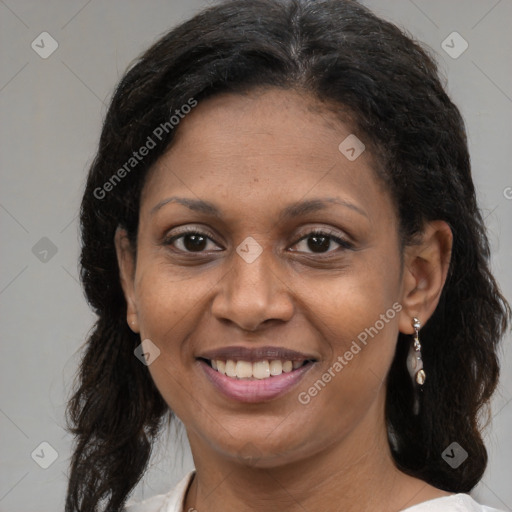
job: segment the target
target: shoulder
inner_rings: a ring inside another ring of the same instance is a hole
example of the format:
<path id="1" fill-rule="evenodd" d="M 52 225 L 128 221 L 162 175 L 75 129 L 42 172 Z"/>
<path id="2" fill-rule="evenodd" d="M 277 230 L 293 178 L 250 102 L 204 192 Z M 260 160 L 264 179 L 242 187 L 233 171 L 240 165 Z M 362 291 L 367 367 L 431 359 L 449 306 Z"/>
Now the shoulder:
<path id="1" fill-rule="evenodd" d="M 182 512 L 184 498 L 187 490 L 191 482 L 195 471 L 190 471 L 169 493 L 157 495 L 138 503 L 134 502 L 128 502 L 122 512 Z"/>
<path id="2" fill-rule="evenodd" d="M 160 512 L 164 504 L 168 497 L 168 493 L 167 495 L 160 495 L 154 496 L 148 499 L 138 503 L 132 502 L 128 502 L 123 512 Z"/>
<path id="3" fill-rule="evenodd" d="M 459 493 L 444 497 L 438 498 L 424 502 L 403 510 L 402 512 L 503 512 L 497 509 L 479 504 L 468 494 Z"/>

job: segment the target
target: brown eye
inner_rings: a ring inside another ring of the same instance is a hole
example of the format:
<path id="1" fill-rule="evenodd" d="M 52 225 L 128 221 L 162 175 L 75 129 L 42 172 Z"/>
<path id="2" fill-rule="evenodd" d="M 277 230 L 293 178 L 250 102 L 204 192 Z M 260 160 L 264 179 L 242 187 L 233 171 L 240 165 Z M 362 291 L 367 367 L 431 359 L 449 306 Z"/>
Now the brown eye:
<path id="1" fill-rule="evenodd" d="M 213 243 L 213 240 L 206 234 L 196 230 L 188 230 L 186 231 L 172 236 L 163 241 L 167 245 L 171 245 L 180 251 L 194 253 L 192 252 L 200 253 L 206 250 L 209 241 Z M 175 242 L 177 242 L 181 247 L 176 246 Z"/>
<path id="2" fill-rule="evenodd" d="M 334 252 L 329 250 L 333 241 L 334 242 L 345 249 L 351 249 L 352 245 L 348 242 L 330 232 L 320 231 L 313 231 L 304 236 L 298 241 L 296 245 L 300 244 L 301 242 L 308 241 L 303 245 L 313 253 L 319 253 Z M 308 252 L 306 251 L 297 251 L 300 252 Z"/>
<path id="3" fill-rule="evenodd" d="M 189 251 L 200 251 L 204 250 L 207 244 L 207 238 L 199 234 L 188 233 L 182 236 L 183 242 L 184 247 Z"/>

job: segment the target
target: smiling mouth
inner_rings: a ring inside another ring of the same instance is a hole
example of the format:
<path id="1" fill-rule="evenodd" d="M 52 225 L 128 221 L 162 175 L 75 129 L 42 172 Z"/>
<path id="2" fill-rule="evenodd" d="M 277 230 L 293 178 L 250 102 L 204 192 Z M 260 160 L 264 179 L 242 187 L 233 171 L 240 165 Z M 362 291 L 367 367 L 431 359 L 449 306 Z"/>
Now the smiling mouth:
<path id="1" fill-rule="evenodd" d="M 253 362 L 241 360 L 226 359 L 228 360 L 197 358 L 207 364 L 214 370 L 221 374 L 234 379 L 241 380 L 262 380 L 277 377 L 283 374 L 290 373 L 302 367 L 316 362 L 312 359 L 298 361 L 273 359 L 274 360 L 264 360 Z"/>

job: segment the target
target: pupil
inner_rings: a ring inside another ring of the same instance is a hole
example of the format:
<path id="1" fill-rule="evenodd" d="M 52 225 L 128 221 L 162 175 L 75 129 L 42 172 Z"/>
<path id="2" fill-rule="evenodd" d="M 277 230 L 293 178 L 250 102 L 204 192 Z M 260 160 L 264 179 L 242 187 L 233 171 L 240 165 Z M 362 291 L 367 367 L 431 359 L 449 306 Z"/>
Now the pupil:
<path id="1" fill-rule="evenodd" d="M 196 250 L 204 250 L 205 246 L 205 237 L 199 235 L 191 234 L 187 234 L 184 238 L 184 244 L 187 250 L 193 251 Z M 329 237 L 323 236 L 319 236 L 313 235 L 308 240 L 308 245 L 310 249 L 314 252 L 322 252 L 323 250 L 328 251 L 330 243 Z"/>
<path id="2" fill-rule="evenodd" d="M 308 246 L 311 250 L 316 251 L 317 248 L 328 250 L 330 243 L 330 241 L 328 237 L 324 236 L 318 236 L 314 235 L 309 238 Z M 310 243 L 311 240 L 315 241 L 314 245 Z M 318 243 L 319 240 L 323 241 L 322 242 Z"/>
<path id="3" fill-rule="evenodd" d="M 187 250 L 203 250 L 205 245 L 205 237 L 199 235 L 191 234 L 187 234 L 184 238 L 183 243 Z"/>

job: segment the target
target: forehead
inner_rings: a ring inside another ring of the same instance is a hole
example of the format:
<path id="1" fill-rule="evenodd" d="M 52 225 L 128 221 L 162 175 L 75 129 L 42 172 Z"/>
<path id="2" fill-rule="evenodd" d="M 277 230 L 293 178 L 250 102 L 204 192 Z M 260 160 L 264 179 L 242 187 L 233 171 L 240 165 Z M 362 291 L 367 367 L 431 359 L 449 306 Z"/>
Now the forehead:
<path id="1" fill-rule="evenodd" d="M 292 90 L 273 88 L 263 88 L 244 94 L 224 93 L 202 102 L 180 123 L 171 153 L 189 152 L 188 157 L 203 158 L 205 151 L 210 156 L 222 155 L 226 151 L 245 158 L 260 157 L 264 151 L 270 162 L 272 156 L 284 156 L 288 150 L 290 156 L 298 155 L 319 161 L 331 161 L 333 155 L 338 156 L 338 146 L 342 139 L 351 133 L 350 127 L 339 119 L 340 113 L 336 114 L 333 108 L 321 103 L 307 94 Z M 347 121 L 350 116 L 346 113 Z"/>
<path id="2" fill-rule="evenodd" d="M 158 160 L 148 176 L 143 196 L 143 204 L 147 200 L 154 204 L 177 192 L 196 198 L 225 200 L 231 198 L 233 208 L 238 200 L 246 204 L 281 203 L 286 199 L 292 201 L 326 194 L 344 199 L 350 197 L 355 201 L 365 202 L 370 209 L 384 209 L 389 198 L 373 169 L 373 158 L 352 131 L 352 126 L 342 122 L 334 111 L 306 94 L 280 89 L 266 89 L 247 94 L 222 94 L 202 102 L 181 121 L 171 149 Z M 345 153 L 347 144 L 354 147 L 357 158 L 352 159 L 354 152 Z"/>

